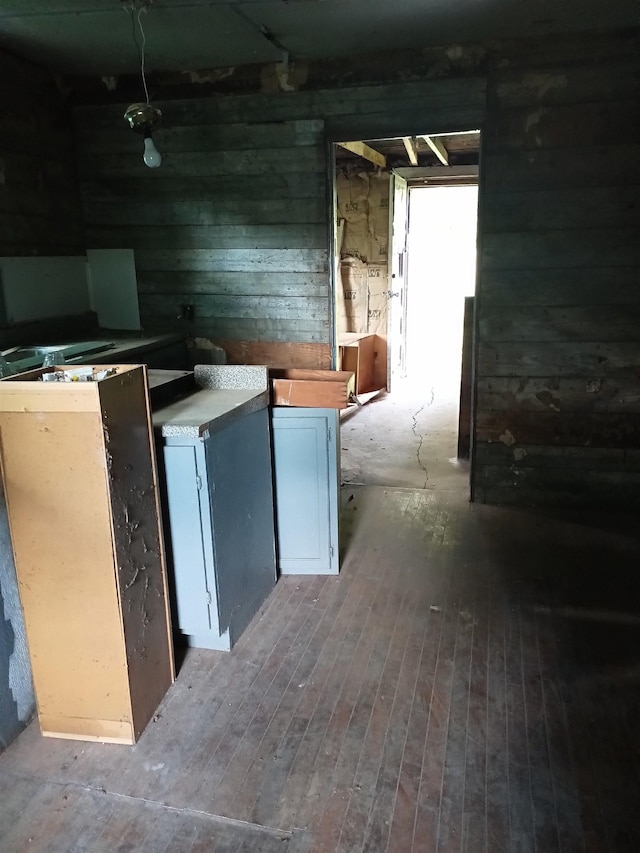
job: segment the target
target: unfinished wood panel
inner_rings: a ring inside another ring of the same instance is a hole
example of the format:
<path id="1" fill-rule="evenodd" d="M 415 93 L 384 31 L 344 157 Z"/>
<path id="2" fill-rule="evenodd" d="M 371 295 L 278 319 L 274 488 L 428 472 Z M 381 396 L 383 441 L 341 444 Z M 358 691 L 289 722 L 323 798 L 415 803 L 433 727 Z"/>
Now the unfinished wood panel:
<path id="1" fill-rule="evenodd" d="M 341 368 L 355 373 L 355 394 L 364 394 L 386 388 L 387 382 L 387 351 L 386 338 L 378 335 L 364 335 L 345 333 L 340 336 L 339 341 Z"/>
<path id="2" fill-rule="evenodd" d="M 354 372 L 292 369 L 283 370 L 271 369 L 270 374 L 273 406 L 288 406 L 345 409 L 355 391 L 355 376 Z"/>
<path id="3" fill-rule="evenodd" d="M 43 383 L 23 377 L 0 385 L 0 450 L 12 539 L 32 665 L 41 731 L 46 735 L 133 743 L 151 718 L 174 676 L 155 474 L 144 368 L 120 368 L 118 375 L 94 383 Z"/>
<path id="4" fill-rule="evenodd" d="M 297 343 L 290 342 L 260 341 L 240 341 L 220 340 L 219 344 L 227 353 L 229 363 L 246 364 L 261 364 L 276 368 L 301 368 L 326 370 L 331 368 L 331 352 L 328 344 Z"/>
<path id="5" fill-rule="evenodd" d="M 171 316 L 155 311 L 154 305 L 141 299 L 141 311 L 143 302 L 148 324 L 159 331 L 174 332 L 179 328 L 196 337 L 207 337 L 217 344 L 223 340 L 248 340 L 257 339 L 261 342 L 296 343 L 305 343 L 327 345 L 327 339 L 330 335 L 329 319 L 317 318 L 301 320 L 289 319 L 264 319 L 212 318 L 199 321 L 197 317 L 190 323 L 183 321 L 177 326 L 175 313 Z"/>

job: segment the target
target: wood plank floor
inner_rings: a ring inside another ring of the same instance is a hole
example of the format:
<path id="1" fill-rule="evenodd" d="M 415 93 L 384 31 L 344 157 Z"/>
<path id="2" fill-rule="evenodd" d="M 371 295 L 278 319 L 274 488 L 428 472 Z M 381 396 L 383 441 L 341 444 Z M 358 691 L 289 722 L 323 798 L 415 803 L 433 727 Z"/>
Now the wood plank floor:
<path id="1" fill-rule="evenodd" d="M 282 578 L 262 611 L 230 654 L 191 650 L 157 716 L 134 748 L 41 738 L 36 722 L 0 757 L 0 851 L 78 851 L 247 851 L 303 853 L 326 851 L 460 851 L 498 853 L 505 851 L 640 851 L 639 781 L 640 697 L 638 578 L 640 535 L 622 521 L 470 505 L 460 493 L 348 486 L 344 498 L 344 563 L 340 577 Z"/>

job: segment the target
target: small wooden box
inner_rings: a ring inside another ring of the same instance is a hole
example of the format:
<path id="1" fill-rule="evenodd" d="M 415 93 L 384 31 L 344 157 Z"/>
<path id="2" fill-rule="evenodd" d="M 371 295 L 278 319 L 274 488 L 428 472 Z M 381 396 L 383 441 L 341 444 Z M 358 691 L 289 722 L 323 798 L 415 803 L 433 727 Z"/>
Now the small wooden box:
<path id="1" fill-rule="evenodd" d="M 343 370 L 355 372 L 355 391 L 356 395 L 378 391 L 387 387 L 387 341 L 383 336 L 371 334 L 344 333 L 339 336 L 340 365 Z"/>
<path id="2" fill-rule="evenodd" d="M 339 371 L 296 369 L 271 369 L 269 373 L 272 392 L 272 405 L 279 406 L 312 407 L 346 409 L 355 388 L 355 380 L 354 373 L 349 371 Z"/>
<path id="3" fill-rule="evenodd" d="M 174 678 L 174 668 L 154 450 L 149 411 L 146 367 L 116 364 L 114 374 L 97 382 L 37 382 L 42 374 L 59 368 L 34 371 L 0 381 L 0 454 L 18 582 L 25 619 L 41 731 L 43 735 L 133 744 L 142 732 Z"/>

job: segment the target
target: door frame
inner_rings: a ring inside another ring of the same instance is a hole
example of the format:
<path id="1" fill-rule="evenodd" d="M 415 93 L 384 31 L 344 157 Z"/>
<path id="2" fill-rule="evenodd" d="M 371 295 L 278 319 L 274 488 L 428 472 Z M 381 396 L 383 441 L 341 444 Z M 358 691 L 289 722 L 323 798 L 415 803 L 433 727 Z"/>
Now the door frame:
<path id="1" fill-rule="evenodd" d="M 482 123 L 471 126 L 456 123 L 442 127 L 432 127 L 425 131 L 424 127 L 429 125 L 428 119 L 408 127 L 396 126 L 384 133 L 367 130 L 366 121 L 361 125 L 359 134 L 349 133 L 350 139 L 396 139 L 405 136 L 415 136 L 427 133 L 432 135 L 478 131 L 480 135 L 478 166 L 446 167 L 428 167 L 428 176 L 435 177 L 438 173 L 460 178 L 465 174 L 473 173 L 478 187 L 477 233 L 476 240 L 477 257 L 475 275 L 471 382 L 472 380 L 469 477 L 470 501 L 475 499 L 475 473 L 476 467 L 475 438 L 477 415 L 477 382 L 479 302 L 481 275 L 483 203 L 484 189 L 483 146 L 482 142 L 484 130 Z M 328 237 L 330 259 L 329 266 L 329 299 L 328 314 L 330 325 L 329 334 L 332 370 L 339 369 L 339 356 L 336 303 L 339 280 L 336 255 L 337 223 L 337 163 L 336 150 L 340 141 L 345 141 L 347 137 L 335 133 L 332 129 L 327 129 L 325 150 L 326 155 Z M 409 178 L 424 179 L 426 170 L 419 167 L 400 167 L 393 170 L 403 177 L 412 172 Z"/>

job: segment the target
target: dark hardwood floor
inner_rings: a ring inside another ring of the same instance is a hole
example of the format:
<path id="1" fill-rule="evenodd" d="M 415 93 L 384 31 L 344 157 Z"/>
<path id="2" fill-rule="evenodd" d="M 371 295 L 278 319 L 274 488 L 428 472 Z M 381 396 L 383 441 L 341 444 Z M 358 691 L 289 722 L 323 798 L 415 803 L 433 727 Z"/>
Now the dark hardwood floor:
<path id="1" fill-rule="evenodd" d="M 340 577 L 282 578 L 262 611 L 230 654 L 191 650 L 157 716 L 134 748 L 41 738 L 35 722 L 0 758 L 0 851 L 77 851 L 261 851 L 371 851 L 568 852 L 572 851 L 640 851 L 639 773 L 640 727 L 640 612 L 638 606 L 640 534 L 625 520 L 469 505 L 462 493 L 348 486 L 344 498 L 344 562 Z"/>

